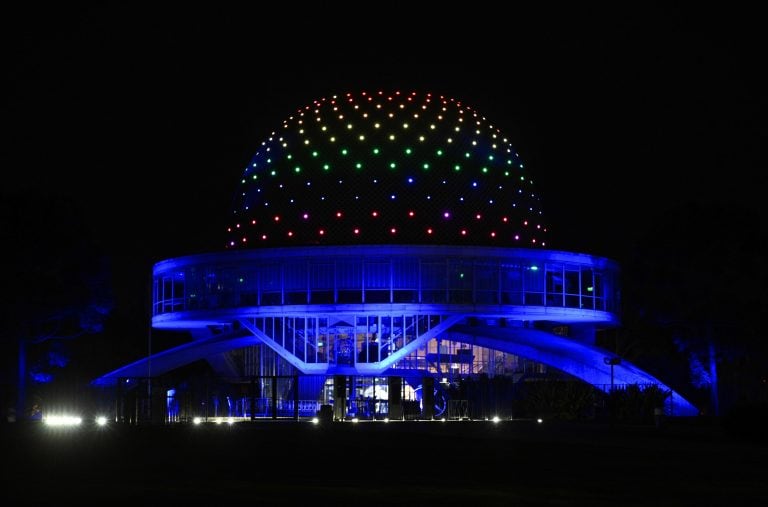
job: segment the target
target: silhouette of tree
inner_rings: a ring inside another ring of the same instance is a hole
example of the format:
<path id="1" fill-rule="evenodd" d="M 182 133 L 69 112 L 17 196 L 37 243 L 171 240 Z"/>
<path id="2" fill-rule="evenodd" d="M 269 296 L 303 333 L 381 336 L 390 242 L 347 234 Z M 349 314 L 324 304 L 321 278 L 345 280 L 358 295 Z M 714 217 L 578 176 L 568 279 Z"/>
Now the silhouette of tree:
<path id="1" fill-rule="evenodd" d="M 58 377 L 72 377 L 72 372 L 62 375 L 71 362 L 75 341 L 83 336 L 100 332 L 113 306 L 109 265 L 96 244 L 76 202 L 60 195 L 32 194 L 4 195 L 0 209 L 7 256 L 11 269 L 7 270 L 6 289 L 2 294 L 2 306 L 8 313 L 0 325 L 6 372 L 16 372 L 16 383 L 5 377 L 4 408 L 10 409 L 10 399 L 16 397 L 16 418 L 28 417 L 31 404 L 27 398 L 27 386 L 49 383 Z M 15 383 L 15 396 L 10 391 Z"/>
<path id="2" fill-rule="evenodd" d="M 757 213 L 736 204 L 710 204 L 685 203 L 649 218 L 647 232 L 639 239 L 631 257 L 625 264 L 624 300 L 628 308 L 633 308 L 631 318 L 625 325 L 646 350 L 682 355 L 688 360 L 689 383 L 710 386 L 710 413 L 715 414 L 739 400 L 752 400 L 764 395 L 767 359 L 765 342 L 761 337 L 761 325 L 766 319 L 768 274 L 765 262 L 768 252 L 765 229 Z"/>

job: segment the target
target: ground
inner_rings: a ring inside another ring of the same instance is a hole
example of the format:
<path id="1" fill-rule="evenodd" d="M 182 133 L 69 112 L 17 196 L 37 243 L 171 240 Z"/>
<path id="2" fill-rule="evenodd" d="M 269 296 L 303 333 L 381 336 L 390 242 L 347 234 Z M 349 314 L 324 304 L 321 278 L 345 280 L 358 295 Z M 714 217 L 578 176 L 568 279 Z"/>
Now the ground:
<path id="1" fill-rule="evenodd" d="M 38 423 L 4 425 L 1 438 L 4 457 L 3 497 L 15 505 L 55 504 L 218 505 L 237 502 L 252 505 L 378 505 L 417 506 L 434 505 L 507 506 L 581 505 L 588 506 L 726 506 L 768 505 L 768 444 L 728 434 L 712 421 L 666 421 L 662 427 L 537 421 L 391 422 L 329 423 L 318 425 L 302 421 L 274 421 L 153 427 L 113 426 L 98 428 L 89 424 L 75 430 L 53 430 Z"/>

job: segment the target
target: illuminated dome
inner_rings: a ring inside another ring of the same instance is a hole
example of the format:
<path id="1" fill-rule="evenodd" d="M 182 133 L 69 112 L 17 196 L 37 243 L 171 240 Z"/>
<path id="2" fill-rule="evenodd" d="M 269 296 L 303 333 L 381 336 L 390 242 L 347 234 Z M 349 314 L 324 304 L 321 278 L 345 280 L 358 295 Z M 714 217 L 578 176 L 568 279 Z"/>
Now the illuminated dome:
<path id="1" fill-rule="evenodd" d="M 232 219 L 227 228 L 227 248 L 395 243 L 400 244 L 460 244 L 509 247 L 546 247 L 546 227 L 542 220 L 541 200 L 528 173 L 509 140 L 482 115 L 456 99 L 428 94 L 363 92 L 319 99 L 295 112 L 263 142 L 246 169 L 234 199 Z"/>

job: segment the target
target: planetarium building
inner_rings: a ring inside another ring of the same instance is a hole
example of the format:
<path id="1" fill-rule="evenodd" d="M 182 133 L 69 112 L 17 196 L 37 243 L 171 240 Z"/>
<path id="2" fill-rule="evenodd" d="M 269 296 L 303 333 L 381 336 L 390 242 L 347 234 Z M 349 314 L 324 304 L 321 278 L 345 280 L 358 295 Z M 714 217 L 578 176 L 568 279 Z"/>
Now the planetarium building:
<path id="1" fill-rule="evenodd" d="M 554 374 L 604 392 L 626 385 L 655 386 L 667 393 L 667 411 L 675 415 L 695 415 L 698 410 L 661 380 L 596 345 L 597 333 L 619 326 L 619 266 L 610 259 L 548 248 L 548 232 L 536 184 L 510 142 L 487 118 L 459 100 L 430 94 L 376 91 L 324 97 L 295 110 L 258 148 L 237 184 L 222 251 L 163 260 L 153 266 L 152 328 L 182 331 L 190 338 L 98 378 L 94 383 L 118 388 L 120 404 L 150 384 L 154 395 L 145 401 L 169 423 L 196 417 L 274 418 L 325 415 L 334 419 L 470 418 L 489 416 L 489 385 L 498 391 Z M 119 405 L 117 418 L 129 418 L 141 411 Z M 492 412 L 514 416 L 497 402 Z M 189 372 L 202 370 L 204 380 L 191 380 Z"/>

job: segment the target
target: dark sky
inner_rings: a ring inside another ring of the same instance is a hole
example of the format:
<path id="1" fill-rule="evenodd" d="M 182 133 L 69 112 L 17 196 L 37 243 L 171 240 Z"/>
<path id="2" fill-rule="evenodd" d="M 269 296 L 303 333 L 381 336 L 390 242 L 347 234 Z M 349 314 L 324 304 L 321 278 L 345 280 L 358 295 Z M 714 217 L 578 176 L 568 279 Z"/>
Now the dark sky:
<path id="1" fill-rule="evenodd" d="M 295 109 L 326 95 L 357 90 L 395 89 L 443 94 L 462 100 L 487 117 L 509 137 L 540 186 L 553 248 L 582 251 L 618 258 L 668 208 L 687 202 L 740 205 L 763 215 L 766 126 L 765 31 L 758 12 L 640 5 L 617 8 L 545 6 L 535 12 L 465 3 L 466 11 L 444 4 L 417 8 L 410 2 L 389 2 L 369 11 L 317 2 L 311 9 L 289 6 L 268 12 L 258 5 L 245 9 L 215 4 L 139 5 L 125 1 L 86 6 L 16 7 L 2 15 L 3 87 L 2 198 L 40 203 L 53 198 L 70 199 L 84 215 L 85 225 L 114 261 L 122 294 L 146 290 L 152 263 L 164 258 L 217 249 L 223 244 L 223 228 L 237 181 L 256 147 Z M 51 219 L 42 213 L 3 218 L 37 223 Z"/>

